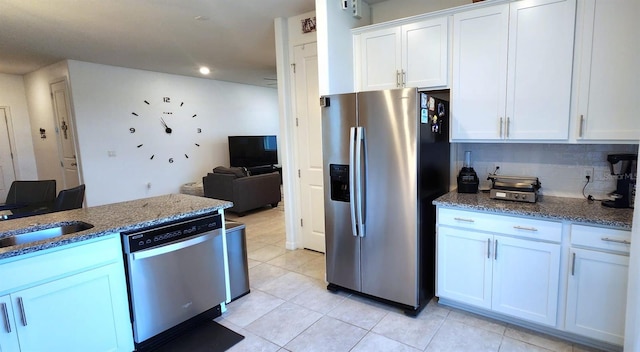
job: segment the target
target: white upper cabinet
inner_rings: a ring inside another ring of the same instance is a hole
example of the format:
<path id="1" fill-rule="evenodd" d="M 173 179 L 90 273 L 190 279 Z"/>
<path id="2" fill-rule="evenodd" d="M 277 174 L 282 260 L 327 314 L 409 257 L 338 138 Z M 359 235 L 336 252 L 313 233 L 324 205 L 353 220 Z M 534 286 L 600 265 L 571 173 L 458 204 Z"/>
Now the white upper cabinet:
<path id="1" fill-rule="evenodd" d="M 401 54 L 401 43 L 400 45 L 401 32 L 399 27 L 393 27 L 364 33 L 360 34 L 359 41 L 360 60 L 356 59 L 356 65 L 355 70 L 360 72 L 360 82 L 356 82 L 356 86 L 360 90 L 375 90 L 395 88 L 399 87 L 400 78 Z"/>
<path id="2" fill-rule="evenodd" d="M 448 17 L 440 17 L 395 27 L 366 31 L 355 35 L 355 56 L 356 88 L 361 91 L 388 89 L 404 87 L 428 88 L 433 87 L 446 87 L 448 83 Z"/>
<path id="3" fill-rule="evenodd" d="M 636 96 L 640 82 L 640 41 L 637 36 L 640 31 L 640 23 L 637 18 L 640 13 L 640 2 L 636 0 L 585 0 L 580 2 L 577 43 L 577 56 L 575 69 L 578 80 L 577 89 L 578 102 L 577 111 L 574 115 L 576 122 L 576 138 L 580 141 L 625 141 L 637 143 L 640 138 L 640 99 Z"/>
<path id="4" fill-rule="evenodd" d="M 460 13 L 453 15 L 452 129 L 452 140 L 568 140 L 569 126 L 575 15 L 576 0 L 532 0 L 514 2 Z"/>

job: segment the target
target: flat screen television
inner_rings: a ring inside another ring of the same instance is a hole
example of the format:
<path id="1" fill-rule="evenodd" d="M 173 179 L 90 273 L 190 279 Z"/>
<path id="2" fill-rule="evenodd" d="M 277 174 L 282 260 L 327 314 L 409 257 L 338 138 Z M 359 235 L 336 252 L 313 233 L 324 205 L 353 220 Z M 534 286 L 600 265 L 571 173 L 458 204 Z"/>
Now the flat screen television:
<path id="1" fill-rule="evenodd" d="M 278 164 L 277 145 L 277 140 L 275 135 L 264 135 L 262 136 L 229 136 L 228 139 L 230 163 L 231 167 L 252 167 L 274 165 Z"/>

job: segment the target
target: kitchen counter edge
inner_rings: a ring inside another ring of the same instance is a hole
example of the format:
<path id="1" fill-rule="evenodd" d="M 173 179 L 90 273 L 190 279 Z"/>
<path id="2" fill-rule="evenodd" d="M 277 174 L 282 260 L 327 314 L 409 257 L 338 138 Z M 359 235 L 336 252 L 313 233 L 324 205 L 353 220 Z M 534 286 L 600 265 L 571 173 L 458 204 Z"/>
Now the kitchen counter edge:
<path id="1" fill-rule="evenodd" d="M 461 208 L 495 213 L 516 215 L 555 220 L 561 220 L 631 230 L 633 217 L 633 209 L 620 209 L 603 207 L 600 202 L 577 198 L 571 198 L 547 196 L 539 196 L 537 203 L 529 203 L 491 199 L 488 193 L 481 192 L 473 194 L 463 193 L 458 193 L 454 190 L 434 200 L 433 204 L 437 206 Z"/>
<path id="2" fill-rule="evenodd" d="M 183 194 L 170 194 L 160 196 L 67 211 L 53 213 L 4 221 L 0 221 L 0 238 L 13 236 L 22 233 L 39 230 L 80 221 L 95 225 L 90 229 L 50 239 L 2 248 L 0 248 L 0 260 L 49 249 L 69 244 L 88 240 L 116 233 L 141 229 L 195 216 L 214 212 L 232 207 L 233 203 L 228 201 Z"/>

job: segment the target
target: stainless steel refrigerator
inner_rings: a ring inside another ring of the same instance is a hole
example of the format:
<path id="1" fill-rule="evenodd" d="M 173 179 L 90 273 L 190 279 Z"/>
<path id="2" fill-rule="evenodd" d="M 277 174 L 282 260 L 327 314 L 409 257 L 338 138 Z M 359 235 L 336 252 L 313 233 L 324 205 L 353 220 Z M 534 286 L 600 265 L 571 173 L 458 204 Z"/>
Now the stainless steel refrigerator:
<path id="1" fill-rule="evenodd" d="M 434 294 L 435 280 L 435 208 L 430 202 L 449 190 L 449 141 L 448 92 L 421 92 L 416 89 L 395 89 L 389 90 L 321 96 L 324 175 L 326 260 L 326 275 L 330 290 L 345 290 L 362 294 L 400 306 L 408 314 L 417 314 Z"/>

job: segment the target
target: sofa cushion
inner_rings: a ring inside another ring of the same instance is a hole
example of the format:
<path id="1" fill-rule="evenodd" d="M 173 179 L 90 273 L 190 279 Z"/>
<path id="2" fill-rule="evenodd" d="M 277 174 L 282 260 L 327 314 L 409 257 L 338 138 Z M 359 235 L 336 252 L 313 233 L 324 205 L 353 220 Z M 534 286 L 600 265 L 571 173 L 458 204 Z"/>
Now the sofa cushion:
<path id="1" fill-rule="evenodd" d="M 230 174 L 234 175 L 238 178 L 247 176 L 247 175 L 244 168 L 234 167 L 227 167 L 219 166 L 213 169 L 213 173 L 226 174 Z"/>

